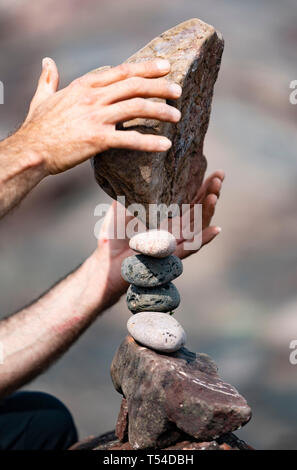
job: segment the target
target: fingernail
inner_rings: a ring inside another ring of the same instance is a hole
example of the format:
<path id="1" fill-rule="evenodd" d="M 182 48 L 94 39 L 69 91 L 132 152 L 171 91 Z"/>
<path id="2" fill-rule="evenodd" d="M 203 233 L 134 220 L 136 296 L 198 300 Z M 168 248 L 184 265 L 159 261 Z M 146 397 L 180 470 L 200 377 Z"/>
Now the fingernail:
<path id="1" fill-rule="evenodd" d="M 167 70 L 169 71 L 171 66 L 170 65 L 169 61 L 167 60 L 160 60 L 160 59 L 156 61 L 157 68 L 161 71 L 167 71 Z"/>
<path id="2" fill-rule="evenodd" d="M 217 234 L 221 232 L 222 230 L 222 228 L 221 227 L 217 227 L 216 230 Z"/>
<path id="3" fill-rule="evenodd" d="M 168 139 L 165 137 L 163 138 L 161 138 L 159 142 L 160 146 L 160 150 L 163 151 L 165 151 L 171 148 L 172 144 L 172 142 Z"/>
<path id="4" fill-rule="evenodd" d="M 169 88 L 173 95 L 177 97 L 180 97 L 182 93 L 182 89 L 180 85 L 173 83 L 171 84 L 170 84 Z"/>
<path id="5" fill-rule="evenodd" d="M 176 108 L 172 107 L 172 115 L 174 119 L 174 120 L 178 122 L 181 118 L 181 112 Z"/>

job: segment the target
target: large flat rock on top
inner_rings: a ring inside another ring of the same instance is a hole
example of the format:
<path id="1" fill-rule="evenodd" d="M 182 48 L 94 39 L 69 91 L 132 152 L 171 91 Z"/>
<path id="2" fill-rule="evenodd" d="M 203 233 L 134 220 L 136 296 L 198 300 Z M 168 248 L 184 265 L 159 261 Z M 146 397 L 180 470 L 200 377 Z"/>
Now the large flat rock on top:
<path id="1" fill-rule="evenodd" d="M 219 70 L 224 43 L 220 34 L 211 26 L 197 19 L 191 19 L 165 32 L 127 60 L 126 62 L 137 62 L 161 58 L 167 59 L 171 64 L 171 71 L 166 78 L 181 85 L 183 90 L 182 97 L 171 103 L 182 111 L 182 119 L 178 124 L 174 124 L 145 119 L 136 119 L 122 124 L 118 128 L 167 136 L 174 145 L 166 152 L 154 153 L 117 149 L 111 149 L 96 156 L 93 160 L 96 181 L 111 197 L 124 196 L 126 208 L 133 203 L 142 203 L 148 211 L 148 204 L 153 203 L 169 205 L 173 203 L 177 204 L 190 203 L 202 182 L 206 168 L 206 160 L 203 154 L 203 144 L 209 121 L 214 84 Z"/>

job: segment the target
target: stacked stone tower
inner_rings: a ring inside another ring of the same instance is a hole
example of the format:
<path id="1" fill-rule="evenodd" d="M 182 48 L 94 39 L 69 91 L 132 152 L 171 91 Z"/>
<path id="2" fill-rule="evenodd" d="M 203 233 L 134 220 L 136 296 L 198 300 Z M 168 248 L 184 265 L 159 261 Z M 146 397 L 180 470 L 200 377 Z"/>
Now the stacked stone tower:
<path id="1" fill-rule="evenodd" d="M 127 327 L 132 337 L 140 343 L 155 350 L 165 352 L 174 352 L 185 344 L 186 336 L 183 329 L 176 319 L 171 316 L 180 303 L 179 291 L 171 281 L 181 275 L 183 269 L 180 259 L 173 254 L 176 248 L 176 241 L 173 235 L 163 230 L 152 230 L 135 235 L 130 241 L 130 247 L 139 254 L 126 258 L 122 265 L 122 277 L 131 284 L 127 292 L 127 306 L 134 315 L 128 320 Z"/>

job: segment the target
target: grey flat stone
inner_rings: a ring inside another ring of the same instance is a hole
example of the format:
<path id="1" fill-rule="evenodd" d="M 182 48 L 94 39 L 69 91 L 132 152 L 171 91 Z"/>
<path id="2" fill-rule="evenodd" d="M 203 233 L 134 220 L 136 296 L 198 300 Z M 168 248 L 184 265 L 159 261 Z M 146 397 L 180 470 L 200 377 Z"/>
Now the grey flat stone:
<path id="1" fill-rule="evenodd" d="M 149 257 L 145 255 L 136 255 L 128 257 L 123 261 L 121 269 L 122 277 L 131 284 L 134 284 L 141 287 L 156 287 L 168 283 L 182 274 L 183 269 L 181 260 L 177 256 L 173 255 L 161 259 Z"/>
<path id="2" fill-rule="evenodd" d="M 150 288 L 141 287 L 131 284 L 127 292 L 127 297 L 126 299 L 129 310 L 133 313 L 148 311 L 169 312 L 177 308 L 180 302 L 180 296 L 178 290 L 173 283 L 170 282 L 161 286 Z"/>

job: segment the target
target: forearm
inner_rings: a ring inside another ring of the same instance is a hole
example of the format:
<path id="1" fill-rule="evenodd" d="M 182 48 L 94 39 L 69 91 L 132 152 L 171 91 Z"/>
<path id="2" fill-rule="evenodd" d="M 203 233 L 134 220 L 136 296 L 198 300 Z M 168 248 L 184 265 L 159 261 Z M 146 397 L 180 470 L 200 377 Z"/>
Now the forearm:
<path id="1" fill-rule="evenodd" d="M 2 217 L 19 203 L 33 187 L 37 185 L 47 173 L 45 166 L 39 154 L 31 147 L 29 142 L 25 142 L 20 131 L 0 143 L 0 218 Z"/>
<path id="2" fill-rule="evenodd" d="M 108 305 L 116 301 L 120 295 L 120 291 L 112 293 L 108 285 L 108 276 L 109 268 L 107 259 L 101 259 L 95 254 L 89 258 L 74 272 L 58 284 L 31 306 L 0 322 L 0 340 L 3 352 L 3 362 L 0 366 L 0 397 L 14 391 L 38 375 L 52 363 L 64 352 L 68 349 L 71 345 Z"/>

